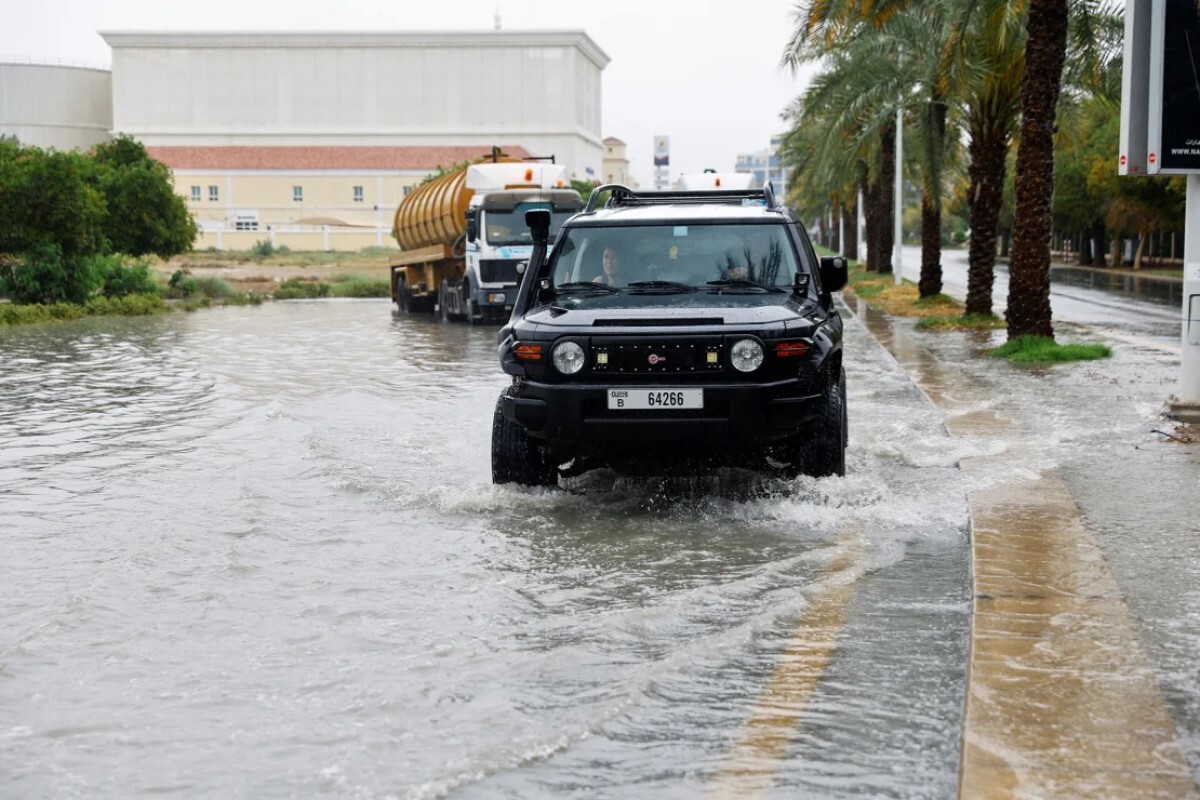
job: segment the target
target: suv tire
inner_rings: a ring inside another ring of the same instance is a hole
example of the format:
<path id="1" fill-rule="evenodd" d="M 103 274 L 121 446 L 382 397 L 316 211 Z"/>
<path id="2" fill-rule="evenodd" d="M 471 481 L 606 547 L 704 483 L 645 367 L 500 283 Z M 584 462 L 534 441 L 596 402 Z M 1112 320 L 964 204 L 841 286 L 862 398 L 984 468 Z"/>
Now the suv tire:
<path id="1" fill-rule="evenodd" d="M 828 381 L 824 393 L 824 406 L 820 417 L 806 432 L 788 442 L 784 454 L 789 464 L 782 470 L 786 477 L 793 478 L 802 474 L 816 477 L 841 476 L 845 475 L 845 452 L 848 436 L 844 370 L 839 370 L 838 379 Z"/>
<path id="2" fill-rule="evenodd" d="M 532 440 L 521 426 L 507 419 L 502 412 L 505 393 L 498 398 L 494 411 L 492 435 L 492 480 L 494 484 L 514 483 L 526 486 L 557 486 L 557 465 L 550 463 L 544 449 Z"/>
<path id="3" fill-rule="evenodd" d="M 826 387 L 824 409 L 818 422 L 814 425 L 813 434 L 806 437 L 799 451 L 803 473 L 814 477 L 845 476 L 845 452 L 848 436 L 848 425 L 844 368 L 840 369 L 836 380 L 831 380 Z"/>

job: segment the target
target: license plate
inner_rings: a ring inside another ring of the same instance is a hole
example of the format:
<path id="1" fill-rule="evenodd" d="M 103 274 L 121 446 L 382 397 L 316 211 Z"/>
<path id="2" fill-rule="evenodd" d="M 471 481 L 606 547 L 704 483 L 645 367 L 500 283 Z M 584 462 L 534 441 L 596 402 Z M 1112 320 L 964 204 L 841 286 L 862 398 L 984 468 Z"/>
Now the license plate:
<path id="1" fill-rule="evenodd" d="M 702 389 L 609 389 L 608 394 L 608 410 L 660 410 L 683 409 L 700 409 L 704 407 Z"/>

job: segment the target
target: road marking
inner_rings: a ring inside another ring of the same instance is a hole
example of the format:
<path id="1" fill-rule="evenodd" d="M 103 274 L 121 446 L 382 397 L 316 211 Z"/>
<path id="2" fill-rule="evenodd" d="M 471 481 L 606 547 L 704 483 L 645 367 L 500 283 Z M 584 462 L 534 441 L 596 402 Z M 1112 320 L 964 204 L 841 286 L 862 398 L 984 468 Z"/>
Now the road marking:
<path id="1" fill-rule="evenodd" d="M 797 731 L 808 704 L 836 650 L 839 636 L 844 624 L 848 605 L 854 594 L 857 582 L 865 571 L 864 544 L 858 536 L 846 534 L 841 540 L 838 553 L 829 563 L 806 612 L 793 631 L 790 644 L 784 652 L 718 774 L 714 778 L 707 794 L 712 799 L 760 797 L 770 789 L 775 773 Z"/>

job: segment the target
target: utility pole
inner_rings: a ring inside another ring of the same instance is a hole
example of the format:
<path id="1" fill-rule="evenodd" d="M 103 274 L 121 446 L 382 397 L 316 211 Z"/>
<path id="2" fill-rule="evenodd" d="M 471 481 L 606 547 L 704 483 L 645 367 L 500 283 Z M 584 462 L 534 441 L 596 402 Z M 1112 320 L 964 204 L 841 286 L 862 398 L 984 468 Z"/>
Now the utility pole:
<path id="1" fill-rule="evenodd" d="M 894 255 L 893 259 L 894 285 L 899 287 L 902 283 L 902 245 L 903 183 L 903 104 L 897 108 L 896 132 L 896 148 L 894 216 Z"/>

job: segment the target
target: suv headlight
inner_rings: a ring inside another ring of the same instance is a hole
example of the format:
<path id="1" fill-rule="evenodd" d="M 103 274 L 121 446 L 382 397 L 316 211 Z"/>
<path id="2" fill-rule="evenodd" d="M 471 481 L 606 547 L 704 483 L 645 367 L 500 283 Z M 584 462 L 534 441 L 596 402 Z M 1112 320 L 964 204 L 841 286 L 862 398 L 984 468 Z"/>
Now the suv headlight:
<path id="1" fill-rule="evenodd" d="M 553 349 L 552 358 L 555 367 L 563 374 L 570 375 L 577 373 L 583 368 L 585 361 L 585 354 L 583 348 L 575 342 L 567 341 L 559 344 Z"/>
<path id="2" fill-rule="evenodd" d="M 764 354 L 762 346 L 755 339 L 741 339 L 735 343 L 731 349 L 731 362 L 738 371 L 749 373 L 755 370 L 763 363 Z"/>

